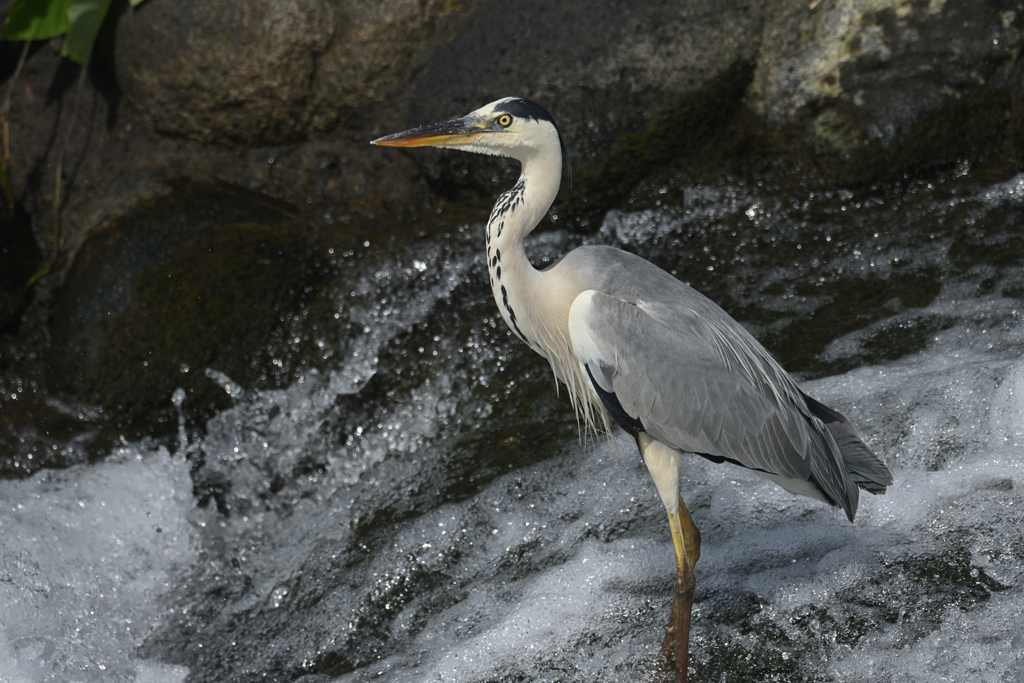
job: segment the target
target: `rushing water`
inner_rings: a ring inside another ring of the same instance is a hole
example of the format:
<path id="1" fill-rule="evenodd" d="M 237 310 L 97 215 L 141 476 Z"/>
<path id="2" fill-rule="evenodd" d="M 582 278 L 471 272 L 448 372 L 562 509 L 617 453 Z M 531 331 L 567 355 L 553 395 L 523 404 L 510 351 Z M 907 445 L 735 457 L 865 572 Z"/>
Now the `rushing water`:
<path id="1" fill-rule="evenodd" d="M 660 680 L 659 651 L 671 604 L 674 561 L 664 511 L 637 453 L 624 437 L 581 439 L 565 396 L 557 397 L 548 368 L 506 332 L 486 289 L 480 224 L 335 255 L 335 313 L 319 325 L 322 337 L 295 340 L 296 348 L 315 349 L 315 363 L 287 388 L 246 392 L 215 367 L 205 371 L 234 401 L 197 436 L 183 429 L 175 446 L 123 441 L 103 460 L 0 484 L 0 681 L 603 681 Z M 896 483 L 883 498 L 863 495 L 856 523 L 813 500 L 798 498 L 738 468 L 688 458 L 683 469 L 683 494 L 703 534 L 691 659 L 695 681 L 1024 681 L 1024 497 L 1024 176 L 984 184 L 968 174 L 859 194 L 840 191 L 792 196 L 741 183 L 684 189 L 682 205 L 613 211 L 591 240 L 621 245 L 658 263 L 719 301 L 762 339 L 815 397 L 847 415 L 893 471 Z M 530 249 L 537 264 L 554 258 L 580 239 L 552 231 L 536 236 Z"/>

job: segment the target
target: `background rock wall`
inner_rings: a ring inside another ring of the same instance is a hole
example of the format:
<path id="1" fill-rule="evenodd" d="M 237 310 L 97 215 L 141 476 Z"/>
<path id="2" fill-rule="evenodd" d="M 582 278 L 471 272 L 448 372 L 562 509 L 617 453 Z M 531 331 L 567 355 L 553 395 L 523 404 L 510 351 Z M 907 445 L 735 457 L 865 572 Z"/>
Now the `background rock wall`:
<path id="1" fill-rule="evenodd" d="M 120 5 L 112 13 L 90 72 L 89 89 L 74 134 L 65 213 L 67 250 L 74 251 L 110 188 L 144 170 L 197 173 L 337 215 L 423 209 L 424 181 L 448 198 L 490 196 L 497 180 L 470 158 L 427 153 L 412 159 L 365 146 L 377 134 L 461 114 L 498 97 L 515 94 L 537 99 L 556 115 L 566 137 L 578 182 L 572 213 L 601 211 L 655 170 L 690 155 L 699 174 L 762 156 L 786 173 L 796 168 L 845 182 L 867 182 L 902 171 L 998 155 L 1017 161 L 1023 8 L 1018 0 L 748 0 L 635 3 L 607 2 L 344 2 L 333 0 L 239 1 L 150 0 L 134 10 Z M 39 220 L 51 203 L 56 134 L 67 125 L 74 70 L 42 45 L 35 47 L 14 98 L 12 121 L 16 193 L 36 220 L 38 241 L 52 239 Z M 715 164 L 702 164 L 700 147 L 713 138 Z"/>
<path id="2" fill-rule="evenodd" d="M 324 274 L 284 248 L 281 262 L 264 258 L 278 225 L 306 226 L 308 263 L 316 263 L 320 248 L 416 226 L 425 232 L 486 213 L 492 198 L 518 171 L 513 165 L 430 149 L 413 154 L 370 147 L 370 138 L 463 114 L 493 99 L 513 94 L 533 98 L 551 111 L 563 130 L 573 168 L 573 187 L 561 195 L 548 222 L 590 232 L 610 209 L 645 201 L 683 202 L 672 193 L 687 182 L 741 178 L 778 187 L 858 187 L 951 166 L 1018 168 L 1022 160 L 1024 3 L 1019 0 L 730 0 L 561 2 L 288 0 L 149 0 L 135 9 L 116 3 L 100 37 L 66 155 L 60 234 L 54 228 L 54 168 L 70 120 L 78 68 L 59 58 L 57 44 L 35 44 L 12 94 L 12 178 L 19 206 L 0 215 L 0 330 L 15 351 L 0 356 L 0 371 L 16 357 L 47 358 L 46 382 L 81 399 L 137 416 L 167 404 L 168 378 L 155 378 L 143 357 L 155 353 L 185 364 L 230 357 L 241 380 L 287 383 L 287 376 L 267 379 L 259 353 L 235 357 L 219 334 L 221 315 L 191 315 L 203 282 L 269 302 L 269 317 L 245 337 L 258 347 L 272 344 L 314 294 L 301 287 L 275 299 L 287 280 L 314 282 Z M 144 298 L 161 271 L 180 274 L 189 260 L 212 269 L 176 286 L 184 303 Z M 20 45 L 1 44 L 0 79 L 9 84 Z M 235 253 L 230 269 L 217 269 L 205 252 L 222 248 Z M 250 206 L 238 214 L 187 206 L 196 195 L 213 207 Z M 119 371 L 124 354 L 138 358 L 140 376 Z M 138 346 L 141 338 L 174 344 L 156 351 Z M 276 272 L 247 289 L 251 273 Z M 23 319 L 36 321 L 29 331 L 17 338 Z M 45 263 L 49 273 L 27 284 Z"/>
<path id="3" fill-rule="evenodd" d="M 751 108 L 774 129 L 796 129 L 815 151 L 847 161 L 859 154 L 890 154 L 903 164 L 949 161 L 949 147 L 994 144 L 1000 121 L 1021 86 L 1021 10 L 1019 3 L 966 0 L 931 0 L 924 2 L 893 2 L 889 0 L 841 0 L 820 3 L 816 11 L 809 11 L 806 2 L 783 3 L 768 17 L 758 63 L 749 91 Z M 933 147 L 914 158 L 899 159 L 899 148 L 929 143 Z M 870 168 L 859 172 L 871 176 Z"/>

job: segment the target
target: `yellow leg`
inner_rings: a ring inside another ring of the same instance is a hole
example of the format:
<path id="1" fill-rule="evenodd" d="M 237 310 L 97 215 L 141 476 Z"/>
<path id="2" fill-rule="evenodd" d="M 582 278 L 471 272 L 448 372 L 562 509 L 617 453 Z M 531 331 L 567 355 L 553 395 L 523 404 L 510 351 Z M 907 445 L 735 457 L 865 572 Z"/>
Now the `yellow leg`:
<path id="1" fill-rule="evenodd" d="M 683 544 L 690 562 L 691 566 L 695 566 L 700 556 L 700 550 L 701 538 L 700 533 L 692 519 L 682 499 L 680 498 L 678 515 L 680 519 L 681 527 L 681 532 L 683 536 Z M 677 545 L 677 559 L 679 556 Z"/>
<path id="2" fill-rule="evenodd" d="M 663 661 L 668 665 L 675 663 L 676 683 L 685 683 L 687 675 L 689 632 L 695 585 L 693 567 L 700 557 L 700 535 L 679 494 L 679 452 L 641 432 L 636 438 L 639 449 L 668 513 L 677 563 L 677 573 L 674 605 L 662 652 Z"/>
<path id="3" fill-rule="evenodd" d="M 668 514 L 677 563 L 677 575 L 675 583 L 675 596 L 671 619 L 667 630 L 662 655 L 666 662 L 670 662 L 674 655 L 677 683 L 686 683 L 688 666 L 688 656 L 690 621 L 696 580 L 693 568 L 700 555 L 700 535 L 682 500 L 680 498 L 678 512 Z"/>

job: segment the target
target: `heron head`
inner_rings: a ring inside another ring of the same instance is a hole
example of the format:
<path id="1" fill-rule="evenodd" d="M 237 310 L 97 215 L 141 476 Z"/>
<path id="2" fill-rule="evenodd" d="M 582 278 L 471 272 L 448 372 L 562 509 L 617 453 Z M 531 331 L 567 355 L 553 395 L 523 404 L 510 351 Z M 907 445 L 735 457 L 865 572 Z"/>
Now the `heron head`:
<path id="1" fill-rule="evenodd" d="M 508 97 L 488 104 L 461 118 L 429 125 L 390 135 L 375 140 L 370 144 L 394 147 L 417 147 L 432 146 L 514 158 L 524 162 L 534 156 L 561 153 L 564 149 L 558 129 L 549 113 L 534 102 L 520 98 Z"/>

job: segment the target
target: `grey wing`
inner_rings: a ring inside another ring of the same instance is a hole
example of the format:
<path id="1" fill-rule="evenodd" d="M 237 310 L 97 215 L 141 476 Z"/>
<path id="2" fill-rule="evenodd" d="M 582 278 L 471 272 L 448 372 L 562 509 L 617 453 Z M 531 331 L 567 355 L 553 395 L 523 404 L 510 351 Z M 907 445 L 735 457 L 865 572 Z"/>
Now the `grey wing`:
<path id="1" fill-rule="evenodd" d="M 811 482 L 831 504 L 842 506 L 852 520 L 859 494 L 840 451 L 828 429 L 811 412 L 795 384 L 753 337 L 717 307 L 706 305 L 702 297 L 677 302 L 629 303 L 590 289 L 575 299 L 570 312 L 570 335 L 575 354 L 602 401 L 619 424 L 629 425 L 680 451 L 696 453 L 717 461 L 727 460 L 769 475 L 775 481 Z"/>

